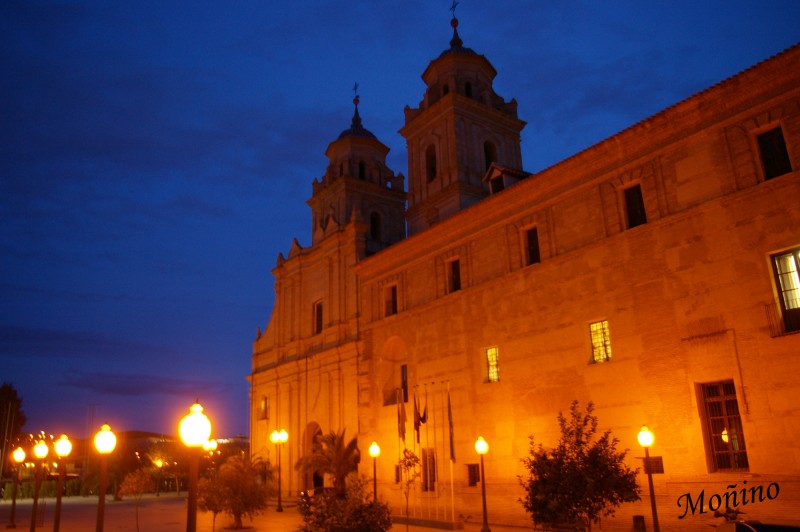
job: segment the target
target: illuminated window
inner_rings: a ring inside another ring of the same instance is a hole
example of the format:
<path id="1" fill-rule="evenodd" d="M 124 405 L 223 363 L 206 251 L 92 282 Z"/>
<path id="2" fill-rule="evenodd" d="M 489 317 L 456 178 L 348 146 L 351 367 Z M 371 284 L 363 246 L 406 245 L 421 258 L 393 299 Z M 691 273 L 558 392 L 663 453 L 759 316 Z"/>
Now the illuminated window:
<path id="1" fill-rule="evenodd" d="M 611 352 L 610 335 L 608 321 L 604 320 L 590 324 L 590 334 L 592 346 L 592 361 L 596 363 L 611 360 Z"/>
<path id="2" fill-rule="evenodd" d="M 385 316 L 392 316 L 398 312 L 397 295 L 397 285 L 392 285 L 384 288 L 384 294 Z"/>
<path id="3" fill-rule="evenodd" d="M 749 468 L 743 431 L 735 388 L 732 380 L 701 385 L 702 402 L 706 419 L 706 434 L 709 445 L 710 464 L 712 471 L 745 471 Z"/>
<path id="4" fill-rule="evenodd" d="M 763 133 L 757 136 L 757 138 L 765 179 L 770 179 L 783 175 L 792 171 L 789 157 L 781 127 L 780 126 Z"/>
<path id="5" fill-rule="evenodd" d="M 323 304 L 321 300 L 314 303 L 313 308 L 313 334 L 321 334 L 323 327 Z"/>
<path id="6" fill-rule="evenodd" d="M 539 245 L 538 228 L 536 227 L 529 229 L 525 232 L 526 256 L 526 265 L 529 265 L 541 262 L 540 250 Z"/>
<path id="7" fill-rule="evenodd" d="M 486 350 L 487 370 L 487 382 L 499 382 L 499 351 L 497 347 L 491 347 Z"/>
<path id="8" fill-rule="evenodd" d="M 638 184 L 628 188 L 623 191 L 625 200 L 627 228 L 629 229 L 647 223 L 647 219 L 641 186 Z"/>
<path id="9" fill-rule="evenodd" d="M 468 482 L 468 486 L 476 486 L 480 481 L 480 473 L 479 464 L 466 464 L 467 470 Z"/>
<path id="10" fill-rule="evenodd" d="M 774 273 L 778 290 L 780 306 L 785 332 L 800 331 L 800 247 L 772 256 L 772 260 Z"/>
<path id="11" fill-rule="evenodd" d="M 456 259 L 447 263 L 447 292 L 450 293 L 457 291 L 461 289 L 461 276 L 460 261 Z"/>
<path id="12" fill-rule="evenodd" d="M 258 412 L 258 419 L 263 420 L 269 420 L 269 404 L 267 396 L 262 396 L 259 403 Z"/>

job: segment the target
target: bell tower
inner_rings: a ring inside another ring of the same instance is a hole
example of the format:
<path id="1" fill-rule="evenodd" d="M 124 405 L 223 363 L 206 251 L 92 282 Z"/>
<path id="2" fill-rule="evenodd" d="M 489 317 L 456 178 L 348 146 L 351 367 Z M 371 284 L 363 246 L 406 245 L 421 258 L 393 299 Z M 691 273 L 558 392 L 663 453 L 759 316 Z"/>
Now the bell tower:
<path id="1" fill-rule="evenodd" d="M 354 99 L 354 113 L 350 128 L 342 131 L 336 140 L 330 143 L 326 151 L 329 163 L 321 179 L 315 179 L 312 184 L 312 196 L 307 202 L 312 211 L 312 245 L 316 246 L 340 228 L 355 222 L 357 238 L 363 242 L 356 245 L 359 258 L 363 258 L 405 238 L 405 226 L 404 211 L 406 198 L 403 175 L 394 173 L 386 164 L 386 156 L 390 149 L 364 127 L 358 110 L 359 98 L 357 94 Z"/>
<path id="2" fill-rule="evenodd" d="M 407 143 L 409 176 L 407 221 L 409 235 L 423 230 L 488 196 L 490 192 L 488 180 L 484 179 L 492 163 L 513 171 L 522 171 L 520 132 L 526 124 L 517 117 L 517 100 L 506 101 L 494 92 L 492 82 L 497 73 L 485 57 L 464 46 L 457 32 L 458 21 L 454 15 L 451 22 L 453 34 L 449 47 L 430 63 L 421 76 L 427 88 L 418 108 L 405 107 L 405 125 L 400 131 Z"/>

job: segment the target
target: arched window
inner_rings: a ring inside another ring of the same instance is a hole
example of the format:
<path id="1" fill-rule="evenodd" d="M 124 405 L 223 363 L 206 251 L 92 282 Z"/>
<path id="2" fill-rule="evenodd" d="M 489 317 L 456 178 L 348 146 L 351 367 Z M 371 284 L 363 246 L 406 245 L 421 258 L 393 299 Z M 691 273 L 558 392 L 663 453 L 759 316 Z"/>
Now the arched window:
<path id="1" fill-rule="evenodd" d="M 470 82 L 466 82 L 465 85 L 464 90 L 465 88 L 465 95 L 470 98 L 472 98 L 472 86 Z"/>
<path id="2" fill-rule="evenodd" d="M 370 238 L 374 241 L 380 241 L 381 237 L 381 219 L 380 214 L 376 212 L 372 212 L 370 216 Z"/>
<path id="3" fill-rule="evenodd" d="M 491 164 L 497 160 L 497 151 L 495 146 L 491 141 L 486 141 L 484 144 L 485 169 L 488 170 Z"/>
<path id="4" fill-rule="evenodd" d="M 428 183 L 432 181 L 437 177 L 437 164 L 435 147 L 433 145 L 429 145 L 425 152 L 426 174 Z"/>
<path id="5" fill-rule="evenodd" d="M 358 177 L 361 181 L 366 179 L 366 174 L 365 165 L 363 161 L 359 161 L 358 168 Z"/>
<path id="6" fill-rule="evenodd" d="M 444 85 L 443 88 L 443 95 L 445 95 L 449 94 L 449 87 L 448 85 Z"/>

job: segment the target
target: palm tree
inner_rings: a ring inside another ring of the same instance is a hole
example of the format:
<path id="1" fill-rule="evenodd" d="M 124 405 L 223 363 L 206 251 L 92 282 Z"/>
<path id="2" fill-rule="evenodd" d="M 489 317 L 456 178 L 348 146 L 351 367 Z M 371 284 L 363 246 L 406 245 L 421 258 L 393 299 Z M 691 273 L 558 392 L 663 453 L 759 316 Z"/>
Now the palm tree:
<path id="1" fill-rule="evenodd" d="M 326 435 L 319 434 L 315 438 L 312 453 L 301 458 L 295 465 L 295 469 L 304 473 L 312 473 L 317 472 L 333 476 L 334 489 L 337 496 L 344 497 L 346 493 L 346 478 L 348 474 L 357 470 L 360 459 L 360 453 L 355 437 L 345 444 L 345 428 L 339 433 L 332 431 Z"/>

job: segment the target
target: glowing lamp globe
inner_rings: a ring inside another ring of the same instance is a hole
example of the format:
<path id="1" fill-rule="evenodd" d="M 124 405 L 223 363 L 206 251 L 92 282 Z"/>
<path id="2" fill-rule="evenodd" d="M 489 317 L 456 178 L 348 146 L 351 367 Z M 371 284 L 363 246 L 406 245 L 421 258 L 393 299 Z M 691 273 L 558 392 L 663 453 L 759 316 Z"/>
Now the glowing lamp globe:
<path id="1" fill-rule="evenodd" d="M 484 439 L 483 437 L 479 437 L 475 443 L 475 449 L 478 454 L 483 455 L 487 453 L 489 449 L 488 443 Z"/>
<path id="2" fill-rule="evenodd" d="M 40 460 L 44 459 L 47 455 L 49 451 L 47 444 L 43 440 L 39 440 L 39 442 L 34 446 L 33 451 L 35 457 Z"/>
<path id="3" fill-rule="evenodd" d="M 109 454 L 116 448 L 116 437 L 108 424 L 104 424 L 94 437 L 94 443 L 95 447 L 100 454 Z"/>
<path id="4" fill-rule="evenodd" d="M 68 456 L 72 450 L 72 444 L 66 435 L 62 434 L 60 438 L 56 441 L 54 446 L 56 454 L 61 458 Z"/>
<path id="5" fill-rule="evenodd" d="M 369 447 L 369 455 L 374 458 L 376 458 L 380 456 L 381 449 L 377 443 L 377 442 L 373 441 Z"/>
<path id="6" fill-rule="evenodd" d="M 643 448 L 649 448 L 653 444 L 654 440 L 654 435 L 647 427 L 643 425 L 637 437 L 638 441 Z"/>
<path id="7" fill-rule="evenodd" d="M 202 447 L 208 442 L 211 432 L 211 424 L 209 419 L 203 412 L 202 406 L 197 402 L 190 407 L 190 413 L 181 419 L 179 426 L 179 433 L 181 439 L 187 447 Z"/>
<path id="8" fill-rule="evenodd" d="M 26 454 L 24 450 L 20 447 L 19 447 L 13 451 L 12 455 L 14 460 L 17 464 L 21 464 L 25 460 L 26 456 Z"/>
<path id="9" fill-rule="evenodd" d="M 204 450 L 209 452 L 213 452 L 217 449 L 218 445 L 217 441 L 213 439 L 209 439 L 203 446 Z"/>
<path id="10" fill-rule="evenodd" d="M 270 440 L 276 445 L 284 443 L 288 440 L 288 434 L 284 428 L 279 431 L 274 429 L 270 435 Z"/>

